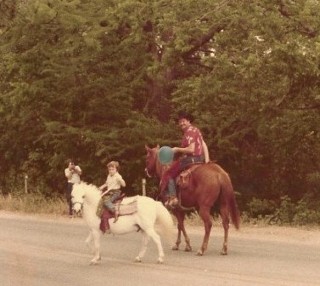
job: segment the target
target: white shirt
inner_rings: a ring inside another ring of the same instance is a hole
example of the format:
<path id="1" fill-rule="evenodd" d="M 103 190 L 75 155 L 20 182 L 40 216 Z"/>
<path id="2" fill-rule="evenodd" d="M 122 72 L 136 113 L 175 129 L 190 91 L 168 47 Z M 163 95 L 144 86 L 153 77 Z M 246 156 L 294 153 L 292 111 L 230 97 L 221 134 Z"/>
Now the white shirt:
<path id="1" fill-rule="evenodd" d="M 125 182 L 122 177 L 117 171 L 114 175 L 108 175 L 105 185 L 107 186 L 107 190 L 118 189 L 122 188 L 120 187 L 125 187 Z"/>
<path id="2" fill-rule="evenodd" d="M 80 167 L 79 166 L 75 166 L 75 170 L 78 172 L 73 171 L 68 168 L 65 169 L 65 176 L 67 177 L 68 181 L 68 183 L 74 183 L 72 184 L 80 183 L 81 179 L 80 178 L 79 172 L 80 174 L 82 171 Z"/>

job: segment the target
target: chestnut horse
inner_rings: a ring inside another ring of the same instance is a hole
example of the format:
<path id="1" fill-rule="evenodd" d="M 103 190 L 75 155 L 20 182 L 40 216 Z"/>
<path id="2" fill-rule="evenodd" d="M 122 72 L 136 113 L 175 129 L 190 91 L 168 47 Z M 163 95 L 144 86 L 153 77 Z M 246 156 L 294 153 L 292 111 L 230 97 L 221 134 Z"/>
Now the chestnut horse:
<path id="1" fill-rule="evenodd" d="M 205 233 L 201 247 L 196 254 L 202 256 L 207 249 L 210 233 L 212 227 L 211 214 L 211 210 L 215 202 L 219 202 L 220 214 L 224 231 L 224 239 L 221 254 L 226 256 L 228 248 L 229 215 L 236 229 L 239 229 L 240 223 L 240 217 L 231 181 L 229 175 L 217 164 L 212 162 L 204 164 L 200 164 L 191 171 L 187 186 L 182 189 L 180 187 L 178 193 L 179 201 L 179 205 L 171 211 L 177 217 L 178 227 L 178 234 L 176 242 L 172 249 L 177 251 L 181 242 L 181 232 L 183 233 L 186 245 L 185 251 L 192 251 L 190 240 L 186 232 L 184 224 L 185 214 L 185 210 L 193 208 L 198 212 L 204 224 Z M 152 148 L 145 146 L 147 152 L 146 163 L 146 173 L 149 177 L 156 176 L 160 179 L 169 166 L 160 164 L 158 157 L 159 146 Z M 165 199 L 164 194 L 160 194 L 163 202 Z"/>

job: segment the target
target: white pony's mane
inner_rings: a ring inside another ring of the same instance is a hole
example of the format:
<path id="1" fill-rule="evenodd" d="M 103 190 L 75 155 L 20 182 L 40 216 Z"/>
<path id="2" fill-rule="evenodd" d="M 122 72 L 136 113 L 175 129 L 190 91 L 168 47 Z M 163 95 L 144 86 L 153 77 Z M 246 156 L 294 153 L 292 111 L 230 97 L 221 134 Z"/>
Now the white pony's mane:
<path id="1" fill-rule="evenodd" d="M 89 184 L 85 182 L 81 181 L 76 188 L 83 190 L 83 191 L 88 199 L 89 200 L 93 199 L 95 200 L 100 199 L 101 195 L 101 193 L 100 189 L 96 186 L 92 184 Z"/>

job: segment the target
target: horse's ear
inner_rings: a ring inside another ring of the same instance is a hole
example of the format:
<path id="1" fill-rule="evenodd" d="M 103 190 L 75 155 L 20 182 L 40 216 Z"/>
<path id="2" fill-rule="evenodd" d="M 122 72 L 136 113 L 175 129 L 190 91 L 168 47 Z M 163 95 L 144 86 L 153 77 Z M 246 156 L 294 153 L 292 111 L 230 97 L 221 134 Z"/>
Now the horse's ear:
<path id="1" fill-rule="evenodd" d="M 148 152 L 150 149 L 148 146 L 148 145 L 145 144 L 145 148 Z"/>
<path id="2" fill-rule="evenodd" d="M 160 145 L 158 143 L 156 147 L 158 150 L 160 147 Z"/>

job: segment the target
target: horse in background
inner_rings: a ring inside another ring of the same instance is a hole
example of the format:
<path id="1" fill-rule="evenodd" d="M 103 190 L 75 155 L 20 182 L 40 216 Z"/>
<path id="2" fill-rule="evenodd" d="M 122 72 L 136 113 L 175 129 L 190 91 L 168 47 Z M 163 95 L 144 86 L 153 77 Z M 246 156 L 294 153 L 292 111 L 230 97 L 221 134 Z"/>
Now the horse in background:
<path id="1" fill-rule="evenodd" d="M 211 215 L 211 210 L 216 202 L 219 202 L 220 214 L 224 231 L 224 237 L 223 246 L 221 252 L 222 255 L 227 255 L 228 249 L 228 234 L 230 218 L 236 229 L 239 229 L 240 223 L 240 214 L 236 202 L 233 187 L 229 175 L 217 164 L 211 162 L 204 164 L 200 164 L 189 169 L 189 176 L 187 181 L 183 186 L 178 188 L 179 205 L 171 211 L 177 217 L 178 227 L 178 234 L 176 242 L 172 249 L 177 251 L 181 242 L 181 232 L 183 233 L 186 245 L 185 251 L 191 251 L 190 239 L 186 232 L 184 224 L 186 209 L 190 209 L 194 208 L 199 214 L 204 224 L 205 232 L 202 244 L 196 255 L 203 255 L 207 249 L 210 234 L 212 226 Z M 156 176 L 160 179 L 169 166 L 161 164 L 158 157 L 159 147 L 151 148 L 145 146 L 147 152 L 146 161 L 146 167 L 145 171 L 148 176 Z M 160 194 L 162 201 L 166 200 L 164 194 Z"/>
<path id="2" fill-rule="evenodd" d="M 164 235 L 165 235 L 169 238 L 173 229 L 173 222 L 172 217 L 168 210 L 164 207 L 162 203 L 145 196 L 135 196 L 133 197 L 128 197 L 123 199 L 120 206 L 120 214 L 121 212 L 121 205 L 136 204 L 136 211 L 131 214 L 124 215 L 119 217 L 116 223 L 113 223 L 113 219 L 110 219 L 109 223 L 110 227 L 110 232 L 114 234 L 124 234 L 132 232 L 141 232 L 143 237 L 141 249 L 135 259 L 135 262 L 141 262 L 147 249 L 148 243 L 151 238 L 157 246 L 158 252 L 158 256 L 157 263 L 164 263 L 164 253 L 160 237 L 155 228 L 155 224 L 159 223 Z M 100 218 L 96 215 L 97 207 L 101 197 L 101 192 L 98 187 L 82 182 L 78 184 L 74 184 L 71 196 L 74 213 L 82 212 L 82 216 L 84 219 L 90 230 L 89 234 L 86 240 L 87 245 L 92 249 L 94 256 L 89 264 L 96 264 L 101 260 L 100 249 L 100 241 L 102 233 L 100 229 Z"/>

